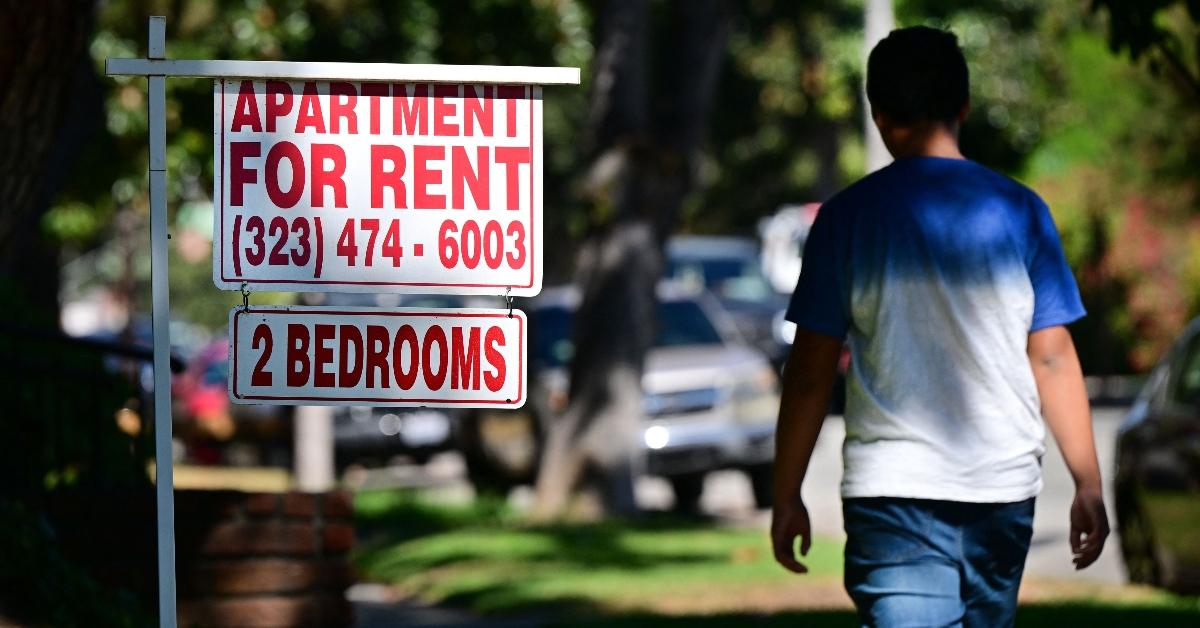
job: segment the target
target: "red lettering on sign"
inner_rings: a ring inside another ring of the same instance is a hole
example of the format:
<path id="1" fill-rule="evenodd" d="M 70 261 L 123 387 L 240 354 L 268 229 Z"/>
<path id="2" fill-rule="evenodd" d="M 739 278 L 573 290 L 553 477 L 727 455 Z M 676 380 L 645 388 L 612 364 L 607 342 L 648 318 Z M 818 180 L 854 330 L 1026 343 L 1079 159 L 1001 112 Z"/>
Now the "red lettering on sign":
<path id="1" fill-rule="evenodd" d="M 313 161 L 312 167 L 311 200 L 312 207 L 324 207 L 324 190 L 327 186 L 333 188 L 334 206 L 340 208 L 346 208 L 346 186 L 343 179 L 346 169 L 346 156 L 343 148 L 336 144 L 321 144 L 313 143 L 311 157 Z M 333 162 L 331 167 L 326 167 L 327 159 Z"/>
<path id="2" fill-rule="evenodd" d="M 251 386 L 271 386 L 273 379 L 272 373 L 266 370 L 266 366 L 271 356 L 273 345 L 273 340 L 270 328 L 267 324 L 259 324 L 255 329 L 252 336 L 252 349 L 259 349 L 262 344 L 262 352 L 254 368 L 251 378 Z"/>
<path id="3" fill-rule="evenodd" d="M 405 170 L 405 153 L 400 147 L 392 145 L 371 145 L 370 175 L 371 201 L 371 208 L 383 208 L 384 188 L 390 188 L 392 192 L 393 206 L 400 209 L 407 208 L 407 193 L 402 177 Z M 385 170 L 385 163 L 391 163 L 390 169 Z"/>
<path id="4" fill-rule="evenodd" d="M 498 86 L 497 91 L 498 97 L 505 100 L 506 108 L 506 131 L 508 137 L 517 137 L 517 107 L 518 99 L 524 99 L 525 91 L 525 87 L 513 86 Z"/>
<path id="5" fill-rule="evenodd" d="M 303 193 L 305 185 L 305 174 L 303 157 L 295 144 L 289 141 L 282 141 L 272 146 L 268 152 L 266 160 L 266 188 L 271 201 L 279 208 L 290 208 L 296 205 Z M 281 191 L 279 179 L 279 162 L 285 158 L 289 161 L 291 169 L 291 186 L 287 192 Z"/>
<path id="6" fill-rule="evenodd" d="M 393 135 L 428 135 L 428 119 L 426 105 L 428 91 L 426 85 L 418 85 L 408 86 L 400 84 L 392 84 L 393 111 L 392 130 Z M 412 87 L 412 97 L 407 95 L 407 87 Z"/>
<path id="7" fill-rule="evenodd" d="M 468 339 L 464 344 L 463 329 L 457 326 L 452 328 L 451 341 L 453 360 L 451 375 L 451 388 L 456 389 L 473 389 L 478 390 L 480 385 L 480 369 L 479 350 L 480 328 L 470 328 Z"/>
<path id="8" fill-rule="evenodd" d="M 532 159 L 530 149 L 526 147 L 497 147 L 495 151 L 495 161 L 505 165 L 506 180 L 507 210 L 519 210 L 519 165 L 524 164 L 531 164 Z"/>
<path id="9" fill-rule="evenodd" d="M 377 135 L 380 133 L 380 98 L 389 96 L 389 86 L 384 83 L 363 83 L 361 87 L 362 96 L 369 98 L 369 125 L 370 133 Z"/>
<path id="10" fill-rule="evenodd" d="M 314 340 L 313 383 L 315 387 L 331 388 L 335 386 L 335 373 L 325 370 L 325 366 L 331 366 L 333 362 L 333 348 L 331 343 L 334 339 L 335 326 L 330 324 L 315 324 L 314 329 Z"/>
<path id="11" fill-rule="evenodd" d="M 459 136 L 459 127 L 456 123 L 446 121 L 447 117 L 456 115 L 458 106 L 447 98 L 457 98 L 459 94 L 459 89 L 457 85 L 436 85 L 433 90 L 434 94 L 433 104 L 434 136 Z"/>
<path id="12" fill-rule="evenodd" d="M 514 348 L 506 337 L 506 327 L 482 321 L 461 322 L 451 318 L 420 323 L 400 325 L 356 323 L 337 318 L 311 320 L 286 325 L 284 366 L 286 387 L 294 389 L 308 389 L 317 396 L 296 398 L 382 401 L 395 395 L 397 390 L 425 389 L 436 397 L 439 393 L 482 391 L 499 392 L 512 383 L 507 381 L 509 367 L 519 368 L 519 364 L 505 361 Z M 246 375 L 237 365 L 237 354 L 232 355 L 239 380 L 246 376 L 253 387 L 268 388 L 273 386 L 270 366 L 281 361 L 272 361 L 272 328 L 265 317 L 254 324 L 248 359 L 258 359 L 252 371 Z M 466 395 L 448 395 L 448 399 L 468 400 Z M 262 398 L 252 395 L 237 394 L 243 399 Z M 241 346 L 247 340 L 240 336 L 234 344 Z M 362 389 L 378 389 L 381 393 L 373 395 Z M 497 322 L 503 314 L 487 315 Z M 486 393 L 482 402 L 489 403 L 502 400 L 488 400 Z M 399 401 L 406 401 L 402 395 L 394 397 Z M 388 382 L 394 376 L 394 389 Z"/>
<path id="13" fill-rule="evenodd" d="M 475 127 L 477 123 L 481 135 L 488 137 L 493 137 L 493 115 L 494 110 L 492 94 L 492 88 L 488 86 L 464 86 L 464 133 L 468 136 L 475 136 Z"/>
<path id="14" fill-rule="evenodd" d="M 453 146 L 451 150 L 451 163 L 452 195 L 451 206 L 455 209 L 465 209 L 464 186 L 469 187 L 474 201 L 478 209 L 483 210 L 490 209 L 490 164 L 488 147 L 484 146 L 476 147 L 476 168 L 472 169 L 465 147 Z"/>
<path id="15" fill-rule="evenodd" d="M 258 183 L 257 174 L 258 170 L 244 167 L 244 160 L 249 157 L 259 157 L 261 153 L 261 145 L 257 142 L 247 142 L 235 141 L 229 143 L 230 151 L 230 204 L 234 206 L 242 206 L 244 201 L 244 186 L 248 183 Z"/>
<path id="16" fill-rule="evenodd" d="M 240 86 L 230 130 L 234 132 L 240 131 L 244 126 L 250 126 L 251 131 L 262 132 L 262 125 L 259 115 L 257 98 L 252 81 L 244 79 Z"/>
<path id="17" fill-rule="evenodd" d="M 414 196 L 413 202 L 414 208 L 423 209 L 445 209 L 445 195 L 439 194 L 431 194 L 426 190 L 429 185 L 442 184 L 442 173 L 440 169 L 430 169 L 428 163 L 432 160 L 445 160 L 445 146 L 434 146 L 416 145 L 413 149 L 414 165 L 413 174 Z"/>
<path id="18" fill-rule="evenodd" d="M 420 345 L 414 328 L 410 325 L 403 325 L 397 332 L 393 347 L 393 370 L 397 386 L 403 390 L 410 390 L 415 383 L 420 369 Z M 402 358 L 403 346 L 407 346 L 409 368 L 406 372 L 403 368 Z"/>
<path id="19" fill-rule="evenodd" d="M 326 129 L 320 101 L 315 82 L 306 82 L 303 87 L 303 92 L 297 114 L 295 132 L 300 134 L 310 128 L 321 134 L 326 133 Z"/>
<path id="20" fill-rule="evenodd" d="M 386 389 L 389 385 L 387 357 L 389 345 L 389 334 L 386 327 L 378 325 L 367 325 L 366 386 L 370 388 L 375 387 L 375 375 L 378 371 L 379 386 Z"/>
<path id="21" fill-rule="evenodd" d="M 357 117 L 355 111 L 357 92 L 353 84 L 342 82 L 331 82 L 329 86 L 330 94 L 330 133 L 341 133 L 340 121 L 344 119 L 346 123 L 346 133 L 353 134 L 358 134 Z"/>
<path id="22" fill-rule="evenodd" d="M 363 370 L 364 344 L 361 332 L 355 325 L 339 325 L 340 342 L 339 347 L 339 362 L 338 383 L 339 387 L 355 387 L 361 378 Z M 353 362 L 349 358 L 351 348 L 353 348 Z"/>
<path id="23" fill-rule="evenodd" d="M 286 382 L 289 387 L 300 387 L 307 384 L 309 377 L 309 365 L 308 354 L 310 339 L 308 327 L 302 324 L 287 324 L 287 331 L 288 341 L 287 348 L 287 360 L 288 364 Z"/>
<path id="24" fill-rule="evenodd" d="M 423 375 L 426 386 L 433 391 L 439 390 L 445 382 L 449 365 L 446 334 L 440 326 L 434 325 L 427 330 L 423 339 L 422 356 Z M 432 367 L 432 352 L 435 342 L 438 346 L 438 372 L 433 372 Z"/>
<path id="25" fill-rule="evenodd" d="M 484 374 L 484 382 L 488 389 L 493 392 L 499 391 L 503 386 L 506 375 L 506 367 L 502 353 L 495 347 L 505 347 L 503 330 L 497 326 L 492 326 L 486 332 L 484 341 L 485 347 L 485 358 L 495 371 Z"/>
<path id="26" fill-rule="evenodd" d="M 266 126 L 266 132 L 276 132 L 276 121 L 280 118 L 286 116 L 292 109 L 293 93 L 288 83 L 279 81 L 267 81 L 265 86 L 267 95 L 265 108 Z"/>

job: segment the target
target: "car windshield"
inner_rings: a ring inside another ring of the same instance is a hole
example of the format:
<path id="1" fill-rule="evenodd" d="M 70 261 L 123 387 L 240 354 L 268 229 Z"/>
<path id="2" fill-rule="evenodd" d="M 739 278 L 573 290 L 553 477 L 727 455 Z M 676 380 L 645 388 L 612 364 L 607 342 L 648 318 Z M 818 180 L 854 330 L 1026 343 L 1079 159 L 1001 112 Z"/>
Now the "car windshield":
<path id="1" fill-rule="evenodd" d="M 659 302 L 657 309 L 658 328 L 654 347 L 666 347 L 721 344 L 723 339 L 702 307 L 694 300 Z M 551 306 L 537 309 L 532 325 L 534 361 L 548 367 L 561 367 L 567 365 L 573 356 L 574 350 L 572 339 L 573 311 L 563 306 Z"/>
<path id="2" fill-rule="evenodd" d="M 764 299 L 772 294 L 771 288 L 763 276 L 757 259 L 750 257 L 732 257 L 693 258 L 673 258 L 668 261 L 666 276 L 694 288 L 705 288 L 721 298 L 734 300 L 755 301 Z"/>

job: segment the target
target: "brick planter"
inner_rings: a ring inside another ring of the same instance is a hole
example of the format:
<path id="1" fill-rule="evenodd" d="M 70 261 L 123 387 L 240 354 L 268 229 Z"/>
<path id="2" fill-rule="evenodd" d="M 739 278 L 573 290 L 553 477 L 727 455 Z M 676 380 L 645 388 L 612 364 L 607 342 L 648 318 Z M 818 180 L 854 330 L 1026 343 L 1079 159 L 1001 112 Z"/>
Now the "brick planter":
<path id="1" fill-rule="evenodd" d="M 345 626 L 351 623 L 351 610 L 343 594 L 354 578 L 347 556 L 355 539 L 348 494 L 339 492 L 320 494 L 289 493 L 283 494 L 180 491 L 177 495 L 176 533 L 177 537 L 179 621 L 184 626 Z"/>
<path id="2" fill-rule="evenodd" d="M 321 494 L 288 493 L 284 494 L 180 490 L 176 492 L 176 561 L 179 626 L 232 627 L 347 626 L 352 623 L 351 609 L 343 594 L 355 578 L 347 555 L 355 540 L 349 494 L 340 491 Z M 91 572 L 101 583 L 135 592 L 151 614 L 157 614 L 154 494 L 148 491 L 67 494 L 50 505 L 61 548 L 66 556 Z"/>

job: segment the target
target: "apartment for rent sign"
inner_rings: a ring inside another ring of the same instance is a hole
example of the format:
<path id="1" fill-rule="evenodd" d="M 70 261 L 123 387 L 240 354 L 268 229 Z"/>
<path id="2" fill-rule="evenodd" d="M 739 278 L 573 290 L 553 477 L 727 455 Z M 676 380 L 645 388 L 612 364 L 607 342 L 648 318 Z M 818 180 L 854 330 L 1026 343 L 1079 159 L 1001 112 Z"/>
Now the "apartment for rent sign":
<path id="1" fill-rule="evenodd" d="M 215 196 L 214 281 L 222 289 L 388 292 L 427 292 L 532 296 L 539 292 L 542 278 L 541 127 L 540 87 L 526 86 L 349 82 L 219 80 L 215 82 Z"/>

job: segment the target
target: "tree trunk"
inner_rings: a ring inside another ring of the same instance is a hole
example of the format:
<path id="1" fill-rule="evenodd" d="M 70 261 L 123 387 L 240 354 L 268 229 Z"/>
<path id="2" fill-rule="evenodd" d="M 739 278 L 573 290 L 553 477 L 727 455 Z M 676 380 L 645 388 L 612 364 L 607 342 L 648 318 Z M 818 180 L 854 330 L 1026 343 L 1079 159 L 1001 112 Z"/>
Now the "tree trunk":
<path id="1" fill-rule="evenodd" d="M 42 1 L 4 0 L 0 4 L 0 276 L 12 284 L 0 287 L 32 310 L 54 317 L 57 325 L 58 271 L 57 247 L 43 235 L 42 218 L 60 184 L 79 141 L 63 132 L 87 110 L 77 88 L 94 85 L 86 51 L 92 24 L 92 2 L 68 0 L 46 0 Z"/>
<path id="2" fill-rule="evenodd" d="M 728 19 L 723 0 L 672 3 L 670 24 L 675 28 L 662 73 L 650 91 L 650 8 L 648 0 L 615 0 L 605 4 L 587 135 L 594 160 L 584 186 L 595 205 L 612 208 L 612 219 L 583 247 L 578 264 L 583 295 L 575 320 L 575 354 L 572 367 L 569 406 L 551 423 L 538 479 L 535 514 L 544 518 L 562 513 L 573 490 L 586 476 L 596 479 L 604 507 L 609 514 L 634 514 L 633 482 L 640 468 L 643 362 L 655 336 L 655 287 L 662 274 L 664 241 L 674 229 L 679 208 L 694 184 L 697 158 L 724 50 Z"/>

